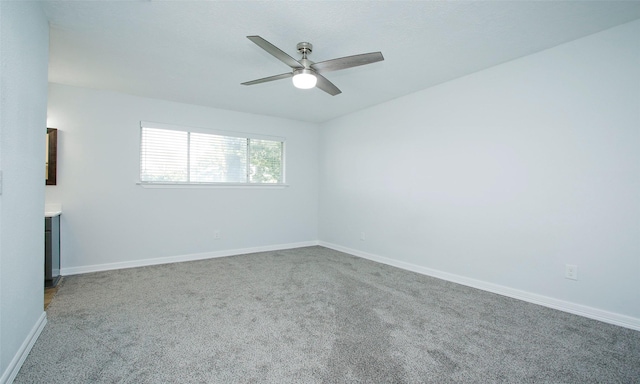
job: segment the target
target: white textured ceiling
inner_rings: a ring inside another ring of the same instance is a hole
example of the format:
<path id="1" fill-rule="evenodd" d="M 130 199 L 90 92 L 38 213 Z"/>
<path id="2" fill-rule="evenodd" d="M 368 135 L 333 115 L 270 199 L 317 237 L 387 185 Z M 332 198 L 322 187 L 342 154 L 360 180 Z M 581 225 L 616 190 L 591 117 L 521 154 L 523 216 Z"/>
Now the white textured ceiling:
<path id="1" fill-rule="evenodd" d="M 517 58 L 527 55 L 627 22 L 640 18 L 639 1 L 367 1 L 44 1 L 43 7 L 51 25 L 49 76 L 51 82 L 120 92 L 159 99 L 314 122 L 322 122 Z M 289 79 L 243 87 L 242 82 L 286 72 L 289 68 L 246 39 L 246 35 L 260 35 L 298 60 L 296 44 L 304 40 L 315 45 L 310 59 L 316 62 L 361 53 L 381 51 L 386 59 L 382 62 L 325 74 L 344 93 L 333 97 L 317 89 L 301 90 L 294 88 Z"/>

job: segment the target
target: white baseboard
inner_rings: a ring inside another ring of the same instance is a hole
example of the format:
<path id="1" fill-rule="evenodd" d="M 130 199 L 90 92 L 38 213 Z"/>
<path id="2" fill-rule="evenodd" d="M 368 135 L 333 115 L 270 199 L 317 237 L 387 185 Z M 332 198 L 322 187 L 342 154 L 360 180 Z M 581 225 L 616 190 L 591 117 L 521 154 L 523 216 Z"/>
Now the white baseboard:
<path id="1" fill-rule="evenodd" d="M 254 247 L 201 253 L 131 261 L 66 268 L 61 268 L 61 275 L 70 275 L 154 265 L 208 259 L 260 252 L 298 248 L 318 245 L 377 262 L 471 287 L 536 304 L 623 327 L 640 331 L 640 319 L 583 305 L 565 301 L 500 285 L 466 277 L 437 270 L 345 247 L 335 244 L 322 241 L 308 241 L 302 242 Z"/>
<path id="2" fill-rule="evenodd" d="M 303 242 L 263 246 L 210 252 L 164 257 L 103 264 L 74 267 L 61 268 L 60 274 L 64 276 L 111 270 L 131 268 L 146 266 L 207 259 L 231 256 L 251 253 L 289 249 L 305 247 L 318 245 L 318 241 L 307 241 Z"/>
<path id="3" fill-rule="evenodd" d="M 43 311 L 41 315 L 24 341 L 5 371 L 0 378 L 0 384 L 5 384 L 12 383 L 19 371 L 47 322 L 46 316 L 46 312 Z"/>
<path id="4" fill-rule="evenodd" d="M 322 241 L 318 241 L 318 245 L 366 259 L 437 278 L 486 291 L 532 303 L 566 312 L 635 330 L 640 330 L 640 319 L 591 307 L 561 300 L 516 289 L 487 282 L 428 268 L 414 264 L 388 258 Z"/>

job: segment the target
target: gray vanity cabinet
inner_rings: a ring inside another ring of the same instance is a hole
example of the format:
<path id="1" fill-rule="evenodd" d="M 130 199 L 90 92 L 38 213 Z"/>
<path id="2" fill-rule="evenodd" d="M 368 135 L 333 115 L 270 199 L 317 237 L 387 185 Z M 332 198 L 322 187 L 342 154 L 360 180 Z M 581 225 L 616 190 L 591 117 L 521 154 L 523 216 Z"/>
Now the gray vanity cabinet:
<path id="1" fill-rule="evenodd" d="M 57 215 L 52 217 L 45 217 L 45 287 L 54 287 L 58 284 L 60 277 L 60 216 Z"/>

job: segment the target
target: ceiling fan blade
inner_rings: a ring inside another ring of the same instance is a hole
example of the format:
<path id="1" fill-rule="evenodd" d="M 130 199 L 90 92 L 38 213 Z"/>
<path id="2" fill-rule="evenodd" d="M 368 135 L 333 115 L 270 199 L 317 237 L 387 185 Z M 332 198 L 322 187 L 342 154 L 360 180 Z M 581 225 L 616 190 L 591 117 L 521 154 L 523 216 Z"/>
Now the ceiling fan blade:
<path id="1" fill-rule="evenodd" d="M 337 95 L 343 92 L 339 89 L 332 83 L 327 79 L 321 75 L 317 73 L 315 75 L 317 79 L 316 87 L 328 93 L 333 96 Z"/>
<path id="2" fill-rule="evenodd" d="M 384 60 L 384 58 L 381 52 L 373 52 L 371 53 L 361 54 L 334 59 L 312 64 L 311 68 L 319 72 L 326 72 L 340 70 L 373 63 Z"/>
<path id="3" fill-rule="evenodd" d="M 242 83 L 240 84 L 243 85 L 252 85 L 261 83 L 268 82 L 281 79 L 288 78 L 293 76 L 293 73 L 289 72 L 285 73 L 268 77 L 255 80 Z"/>
<path id="4" fill-rule="evenodd" d="M 304 68 L 304 66 L 287 54 L 266 40 L 258 36 L 247 36 L 247 38 L 284 63 L 294 69 L 299 69 Z"/>

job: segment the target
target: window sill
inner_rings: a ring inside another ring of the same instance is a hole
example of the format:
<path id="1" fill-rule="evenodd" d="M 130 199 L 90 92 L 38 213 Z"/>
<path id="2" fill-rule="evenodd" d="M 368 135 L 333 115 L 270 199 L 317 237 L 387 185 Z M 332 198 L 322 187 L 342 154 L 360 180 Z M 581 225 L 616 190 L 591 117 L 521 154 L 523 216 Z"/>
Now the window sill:
<path id="1" fill-rule="evenodd" d="M 286 188 L 290 185 L 279 183 L 280 184 L 256 183 L 251 184 L 249 183 L 162 183 L 136 182 L 136 185 L 143 187 L 141 188 L 160 189 L 171 189 L 216 188 L 237 188 L 260 189 L 281 189 Z"/>

